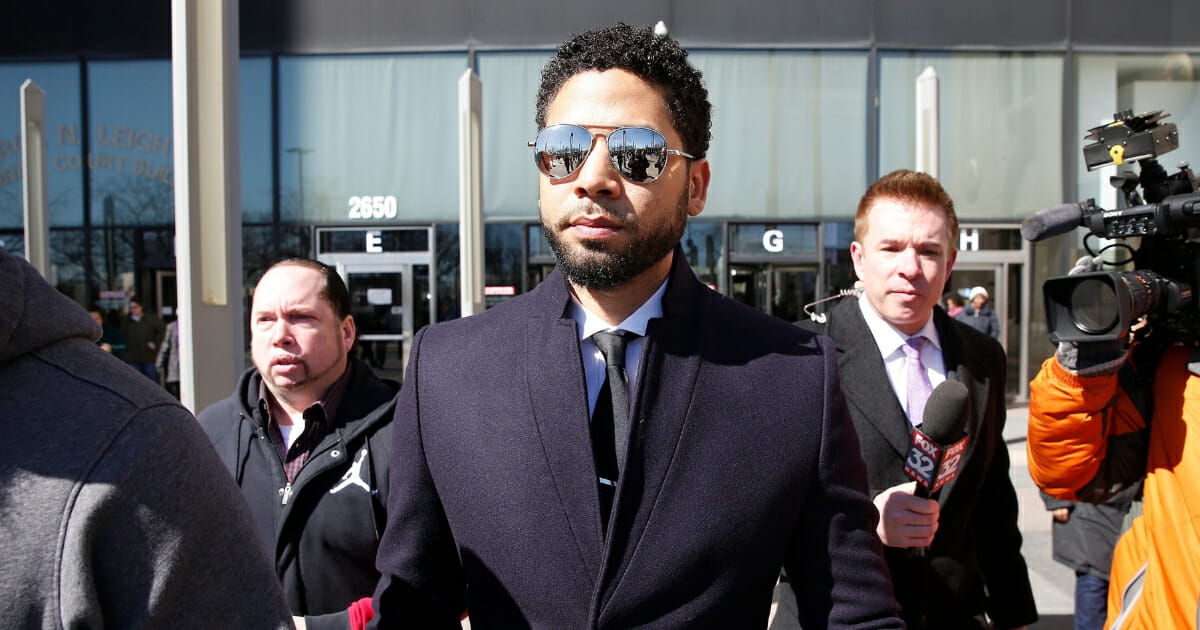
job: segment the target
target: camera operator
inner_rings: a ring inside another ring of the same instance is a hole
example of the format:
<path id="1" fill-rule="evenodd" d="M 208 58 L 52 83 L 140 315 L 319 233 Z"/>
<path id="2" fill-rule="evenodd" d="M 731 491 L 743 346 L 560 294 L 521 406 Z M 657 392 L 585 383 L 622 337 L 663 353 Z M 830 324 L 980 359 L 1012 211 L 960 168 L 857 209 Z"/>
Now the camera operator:
<path id="1" fill-rule="evenodd" d="M 1152 334 L 1139 343 L 1127 343 L 1136 333 L 1116 340 L 1060 342 L 1055 356 L 1047 360 L 1030 385 L 1029 470 L 1036 484 L 1052 497 L 1096 503 L 1144 480 L 1142 513 L 1121 537 L 1114 552 L 1108 594 L 1109 628 L 1196 628 L 1200 612 L 1200 573 L 1195 562 L 1200 553 L 1200 352 L 1194 344 L 1161 341 Z M 1071 274 L 1090 271 L 1095 263 L 1085 256 Z"/>
<path id="2" fill-rule="evenodd" d="M 1114 115 L 1114 121 L 1089 130 L 1083 156 L 1089 171 L 1110 164 L 1137 163 L 1140 172 L 1123 171 L 1109 181 L 1123 192 L 1126 206 L 1115 210 L 1100 209 L 1092 200 L 1042 210 L 1022 223 L 1022 235 L 1031 242 L 1086 227 L 1084 245 L 1090 255 L 1080 259 L 1066 277 L 1050 278 L 1043 286 L 1048 332 L 1058 348 L 1030 384 L 1030 415 L 1027 439 L 1030 475 L 1046 494 L 1058 498 L 1098 504 L 1143 482 L 1141 510 L 1131 508 L 1132 519 L 1114 549 L 1108 593 L 1108 628 L 1197 628 L 1200 617 L 1200 506 L 1200 312 L 1191 288 L 1200 286 L 1200 183 L 1185 161 L 1169 176 L 1155 157 L 1179 147 L 1177 128 L 1160 109 L 1135 116 L 1127 110 Z M 1113 248 L 1131 256 L 1107 263 L 1098 256 Z M 1119 267 L 1132 262 L 1134 271 L 1100 271 L 1104 263 Z M 1089 245 L 1087 235 L 1111 241 L 1097 251 Z M 1126 238 L 1139 237 L 1136 249 Z"/>

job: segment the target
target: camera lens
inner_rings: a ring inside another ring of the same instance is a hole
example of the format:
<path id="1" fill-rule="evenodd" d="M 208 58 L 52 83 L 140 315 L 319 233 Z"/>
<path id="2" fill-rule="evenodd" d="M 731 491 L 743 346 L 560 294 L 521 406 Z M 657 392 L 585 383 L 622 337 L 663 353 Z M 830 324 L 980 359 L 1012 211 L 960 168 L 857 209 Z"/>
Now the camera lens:
<path id="1" fill-rule="evenodd" d="M 1080 279 L 1071 290 L 1068 302 L 1070 315 L 1074 324 L 1080 331 L 1090 334 L 1101 334 L 1106 332 L 1119 322 L 1117 298 L 1113 284 L 1105 276 Z"/>

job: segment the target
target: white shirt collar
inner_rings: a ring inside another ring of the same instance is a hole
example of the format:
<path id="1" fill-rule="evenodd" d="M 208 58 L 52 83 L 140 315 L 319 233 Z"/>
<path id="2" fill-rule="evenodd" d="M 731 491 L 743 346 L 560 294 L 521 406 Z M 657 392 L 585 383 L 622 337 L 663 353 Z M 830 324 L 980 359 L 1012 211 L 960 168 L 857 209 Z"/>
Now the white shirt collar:
<path id="1" fill-rule="evenodd" d="M 858 304 L 868 327 L 883 357 L 886 358 L 897 352 L 910 336 L 903 333 L 879 315 L 864 293 L 859 297 Z M 932 312 L 923 326 L 914 336 L 925 336 L 940 353 L 941 347 Z"/>
<path id="2" fill-rule="evenodd" d="M 637 310 L 616 326 L 611 325 L 598 315 L 588 311 L 572 294 L 572 302 L 569 308 L 569 314 L 577 323 L 581 340 L 586 339 L 597 332 L 605 330 L 622 330 L 635 333 L 641 337 L 645 336 L 649 320 L 655 318 L 661 318 L 663 314 L 662 300 L 667 284 L 667 279 L 660 286 Z"/>
<path id="3" fill-rule="evenodd" d="M 602 353 L 589 338 L 596 332 L 617 329 L 628 331 L 640 335 L 627 343 L 625 364 L 630 386 L 631 399 L 635 399 L 640 370 L 640 356 L 646 342 L 645 336 L 650 319 L 663 317 L 662 300 L 667 284 L 666 281 L 632 314 L 614 328 L 599 316 L 587 311 L 572 295 L 572 302 L 568 309 L 569 315 L 577 324 L 588 397 L 589 418 L 594 409 L 597 397 L 605 378 L 605 364 Z"/>

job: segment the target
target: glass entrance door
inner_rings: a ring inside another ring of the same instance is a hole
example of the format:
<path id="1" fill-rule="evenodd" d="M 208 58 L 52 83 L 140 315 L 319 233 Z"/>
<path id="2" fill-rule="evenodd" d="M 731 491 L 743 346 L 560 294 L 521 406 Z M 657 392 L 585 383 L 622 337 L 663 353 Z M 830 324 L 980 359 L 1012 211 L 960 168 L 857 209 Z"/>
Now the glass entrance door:
<path id="1" fill-rule="evenodd" d="M 1024 329 L 1021 323 L 1022 304 L 1021 299 L 1021 264 L 1005 263 L 956 263 L 945 291 L 961 294 L 965 306 L 970 304 L 970 291 L 976 287 L 983 287 L 987 292 L 989 305 L 997 317 L 999 328 L 998 340 L 1005 349 L 1007 356 L 1007 393 L 1010 399 L 1020 399 L 1025 389 L 1026 378 L 1023 372 L 1023 348 L 1020 337 Z"/>
<path id="2" fill-rule="evenodd" d="M 351 298 L 351 314 L 355 320 L 357 333 L 356 354 L 383 375 L 398 380 L 402 378 L 413 333 L 434 320 L 433 305 L 437 303 L 436 286 L 429 276 L 433 265 L 433 231 L 431 227 L 372 227 L 363 228 L 317 228 L 317 259 L 336 268 L 347 285 Z"/>
<path id="3" fill-rule="evenodd" d="M 411 295 L 411 288 L 406 290 L 406 283 L 411 284 L 410 271 L 403 267 L 401 271 L 390 272 L 358 270 L 352 267 L 346 270 L 347 285 L 351 300 L 351 314 L 355 322 L 357 333 L 356 351 L 358 356 L 376 369 L 382 369 L 388 364 L 389 358 L 396 363 L 403 363 L 403 341 L 411 331 L 411 306 L 406 298 Z"/>
<path id="4" fill-rule="evenodd" d="M 407 263 L 382 265 L 357 262 L 340 262 L 335 259 L 322 261 L 336 266 L 347 285 L 351 300 L 351 315 L 355 322 L 357 336 L 353 354 L 372 366 L 379 375 L 400 380 L 407 361 L 409 345 L 415 332 L 432 321 L 433 297 L 429 265 Z"/>
<path id="5" fill-rule="evenodd" d="M 795 322 L 804 317 L 803 307 L 816 299 L 818 271 L 816 266 L 785 266 L 769 264 L 736 264 L 730 266 L 729 275 L 730 294 L 734 299 L 787 321 Z"/>

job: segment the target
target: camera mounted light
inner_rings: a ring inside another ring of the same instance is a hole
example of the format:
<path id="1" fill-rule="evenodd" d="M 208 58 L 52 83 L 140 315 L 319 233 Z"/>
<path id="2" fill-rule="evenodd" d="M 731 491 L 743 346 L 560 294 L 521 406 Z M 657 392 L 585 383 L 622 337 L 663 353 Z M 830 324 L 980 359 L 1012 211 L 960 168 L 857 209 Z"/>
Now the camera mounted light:
<path id="1" fill-rule="evenodd" d="M 1177 128 L 1174 123 L 1159 123 L 1169 115 L 1159 110 L 1134 116 L 1131 109 L 1114 115 L 1114 122 L 1090 129 L 1084 139 L 1095 141 L 1083 147 L 1083 155 L 1089 171 L 1111 164 L 1117 164 L 1155 157 L 1178 148 L 1179 144 Z"/>
<path id="2" fill-rule="evenodd" d="M 1108 181 L 1123 193 L 1125 206 L 1111 211 L 1098 207 L 1093 200 L 1064 204 L 1037 212 L 1022 222 L 1021 233 L 1026 240 L 1037 241 L 1071 232 L 1082 226 L 1088 232 L 1081 243 L 1093 260 L 1112 248 L 1123 249 L 1132 254 L 1125 260 L 1108 259 L 1105 263 L 1117 267 L 1133 264 L 1135 271 L 1103 271 L 1071 274 L 1046 280 L 1042 287 L 1048 336 L 1052 342 L 1100 342 L 1120 340 L 1133 333 L 1132 326 L 1144 317 L 1145 325 L 1137 334 L 1200 344 L 1200 306 L 1193 297 L 1193 287 L 1200 287 L 1200 185 L 1186 162 L 1179 163 L 1177 173 L 1168 174 L 1155 157 L 1179 147 L 1176 126 L 1160 122 L 1168 116 L 1160 110 L 1134 116 L 1130 110 L 1114 115 L 1114 122 L 1090 130 L 1085 138 L 1094 142 L 1084 147 L 1084 155 L 1089 171 L 1111 163 L 1137 160 L 1139 172 L 1121 171 Z M 1109 241 L 1095 250 L 1088 238 Z"/>

